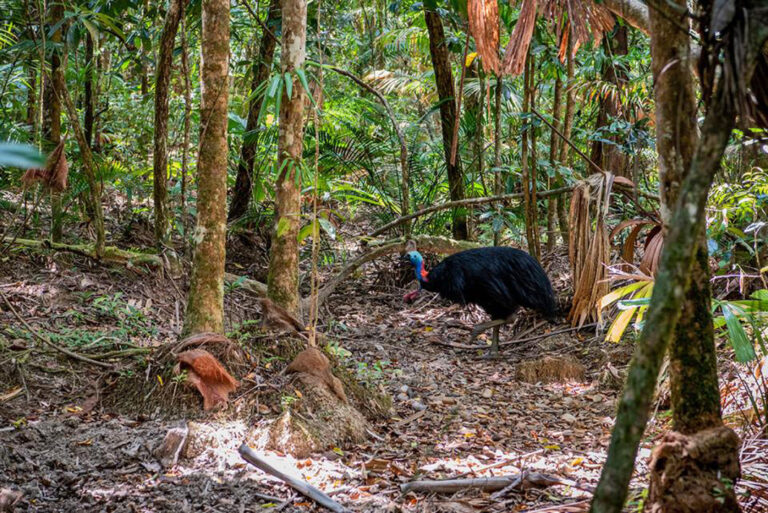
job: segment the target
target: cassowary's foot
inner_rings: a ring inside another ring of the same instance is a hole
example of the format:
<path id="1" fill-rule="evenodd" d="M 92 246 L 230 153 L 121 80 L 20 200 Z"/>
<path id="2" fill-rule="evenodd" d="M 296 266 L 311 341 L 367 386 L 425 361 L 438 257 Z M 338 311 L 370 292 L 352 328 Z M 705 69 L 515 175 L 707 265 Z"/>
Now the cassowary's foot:
<path id="1" fill-rule="evenodd" d="M 476 338 L 490 328 L 497 328 L 508 321 L 499 319 L 475 325 L 471 331 L 470 342 L 474 342 Z"/>
<path id="2" fill-rule="evenodd" d="M 413 291 L 408 293 L 403 296 L 403 301 L 407 303 L 409 303 L 415 300 L 418 296 L 420 292 L 419 290 L 415 290 Z"/>
<path id="3" fill-rule="evenodd" d="M 488 353 L 483 356 L 484 359 L 500 359 L 499 346 L 499 337 L 500 325 L 495 325 L 497 326 L 493 326 L 492 343 L 491 347 Z"/>

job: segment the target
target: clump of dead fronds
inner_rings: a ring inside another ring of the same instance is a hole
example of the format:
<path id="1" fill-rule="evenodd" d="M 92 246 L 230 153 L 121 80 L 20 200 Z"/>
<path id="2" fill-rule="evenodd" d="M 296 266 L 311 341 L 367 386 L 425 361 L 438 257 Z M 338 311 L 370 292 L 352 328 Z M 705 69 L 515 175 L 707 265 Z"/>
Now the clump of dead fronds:
<path id="1" fill-rule="evenodd" d="M 609 173 L 595 173 L 575 187 L 571 202 L 569 226 L 569 256 L 574 286 L 573 304 L 568 319 L 575 326 L 583 326 L 588 319 L 601 323 L 602 319 L 599 304 L 600 299 L 609 292 L 608 275 L 608 267 L 610 263 L 610 246 L 606 220 L 610 205 L 610 196 L 614 183 L 618 182 L 633 187 L 632 181 Z"/>
<path id="2" fill-rule="evenodd" d="M 512 32 L 509 42 L 507 46 L 502 64 L 503 73 L 515 76 L 520 75 L 523 71 L 528 53 L 528 51 L 535 26 L 537 5 L 537 0 L 523 0 L 519 17 L 516 25 Z"/>
<path id="3" fill-rule="evenodd" d="M 46 160 L 45 168 L 32 168 L 27 170 L 20 180 L 25 188 L 29 188 L 35 183 L 41 183 L 46 187 L 54 191 L 61 192 L 67 189 L 68 170 L 69 170 L 64 149 L 65 140 L 63 138 Z"/>
<path id="4" fill-rule="evenodd" d="M 635 260 L 635 249 L 640 232 L 645 228 L 650 228 L 645 237 L 644 250 L 638 266 L 641 272 L 649 276 L 654 276 L 659 266 L 661 252 L 664 240 L 661 223 L 657 221 L 648 219 L 632 219 L 623 221 L 613 228 L 610 235 L 610 240 L 614 240 L 617 235 L 627 228 L 632 227 L 621 247 L 621 257 L 624 263 L 622 266 L 622 271 L 628 271 Z"/>

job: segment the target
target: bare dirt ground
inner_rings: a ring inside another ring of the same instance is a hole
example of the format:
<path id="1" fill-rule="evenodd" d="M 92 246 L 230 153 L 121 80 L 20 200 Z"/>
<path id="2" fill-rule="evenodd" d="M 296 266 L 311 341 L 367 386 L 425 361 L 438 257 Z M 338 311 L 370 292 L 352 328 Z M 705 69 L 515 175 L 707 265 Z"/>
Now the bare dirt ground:
<path id="1" fill-rule="evenodd" d="M 591 329 L 540 336 L 569 326 L 551 325 L 522 313 L 518 323 L 502 332 L 502 341 L 518 338 L 526 341 L 505 346 L 500 361 L 480 359 L 482 351 L 467 349 L 469 326 L 483 317 L 479 312 L 448 305 L 428 294 L 407 308 L 401 301 L 403 290 L 382 277 L 392 273 L 390 261 L 371 265 L 337 290 L 323 309 L 323 327 L 333 352 L 361 381 L 393 397 L 393 414 L 371 420 L 371 436 L 365 444 L 329 448 L 304 460 L 262 449 L 267 425 L 282 411 L 280 394 L 264 394 L 263 403 L 252 411 L 227 411 L 195 418 L 210 430 L 209 440 L 201 450 L 165 469 L 152 453 L 167 431 L 187 421 L 160 408 L 142 413 L 111 396 L 121 381 L 144 371 L 153 380 L 140 350 L 177 340 L 180 331 L 184 284 L 150 273 L 99 266 L 70 255 L 41 256 L 19 252 L 0 264 L 0 291 L 34 330 L 81 353 L 98 354 L 121 351 L 117 373 L 59 357 L 34 338 L 0 300 L 0 488 L 23 492 L 16 511 L 65 512 L 180 512 L 312 511 L 320 509 L 279 481 L 245 464 L 236 449 L 245 440 L 276 466 L 317 486 L 353 511 L 465 512 L 540 511 L 583 511 L 604 460 L 621 380 L 631 353 L 631 344 L 607 344 Z M 400 484 L 414 480 L 515 474 L 523 470 L 544 472 L 565 480 L 568 484 L 512 492 L 498 498 L 471 489 L 448 495 L 400 492 Z M 226 298 L 227 328 L 247 346 L 274 342 L 242 334 L 261 316 L 256 298 L 233 288 Z M 750 478 L 740 489 L 747 511 L 768 511 L 759 498 L 767 493 L 758 471 L 765 468 L 765 444 L 753 436 L 743 455 Z M 531 382 L 528 364 L 544 356 L 567 357 L 585 367 L 579 379 Z M 666 427 L 667 412 L 657 414 L 640 455 L 631 511 L 638 511 L 652 441 Z M 268 390 L 286 363 L 278 358 L 261 358 L 252 369 Z M 556 261 L 551 263 L 555 286 L 563 291 L 567 281 Z M 179 383 L 158 383 L 158 387 L 176 387 Z"/>

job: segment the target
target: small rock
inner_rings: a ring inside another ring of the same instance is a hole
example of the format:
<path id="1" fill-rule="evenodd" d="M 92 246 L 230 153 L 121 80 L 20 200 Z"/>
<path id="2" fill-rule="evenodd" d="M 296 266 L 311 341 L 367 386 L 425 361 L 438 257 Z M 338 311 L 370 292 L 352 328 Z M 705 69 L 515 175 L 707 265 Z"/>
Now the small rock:
<path id="1" fill-rule="evenodd" d="M 597 402 L 602 402 L 605 400 L 605 396 L 601 394 L 597 394 L 590 396 L 590 398 L 593 402 L 599 403 Z"/>
<path id="2" fill-rule="evenodd" d="M 411 403 L 411 407 L 415 410 L 417 411 L 421 411 L 427 409 L 427 406 L 422 403 L 422 402 L 417 400 L 413 400 Z"/>
<path id="3" fill-rule="evenodd" d="M 168 468 L 174 466 L 177 462 L 180 455 L 188 438 L 189 430 L 186 426 L 171 429 L 167 432 L 164 439 L 160 445 L 153 450 L 153 455 L 160 461 L 164 468 Z"/>
<path id="4" fill-rule="evenodd" d="M 566 413 L 562 415 L 561 419 L 566 422 L 571 423 L 577 422 L 577 418 L 573 415 L 569 413 Z"/>
<path id="5" fill-rule="evenodd" d="M 483 390 L 482 394 L 481 394 L 483 398 L 489 399 L 492 397 L 493 393 L 491 389 L 487 388 Z"/>
<path id="6" fill-rule="evenodd" d="M 408 394 L 410 390 L 410 387 L 407 385 L 403 385 L 399 388 L 399 392 L 406 394 Z"/>
<path id="7" fill-rule="evenodd" d="M 265 404 L 261 403 L 258 406 L 258 413 L 264 415 L 269 414 L 271 410 L 269 406 Z"/>
<path id="8" fill-rule="evenodd" d="M 399 393 L 397 396 L 397 400 L 400 401 L 407 401 L 409 398 L 407 394 L 403 393 Z"/>

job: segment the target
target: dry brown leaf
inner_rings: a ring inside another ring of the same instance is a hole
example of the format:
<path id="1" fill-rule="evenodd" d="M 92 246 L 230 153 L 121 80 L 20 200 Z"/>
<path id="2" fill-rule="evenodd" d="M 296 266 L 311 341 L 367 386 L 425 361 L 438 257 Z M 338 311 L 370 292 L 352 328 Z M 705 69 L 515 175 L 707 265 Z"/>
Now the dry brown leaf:
<path id="1" fill-rule="evenodd" d="M 227 403 L 228 399 L 228 394 L 237 388 L 238 383 L 214 356 L 202 349 L 195 349 L 180 353 L 177 356 L 181 369 L 188 369 L 188 381 L 196 387 L 203 397 L 204 401 L 204 410 L 208 410 Z"/>
<path id="2" fill-rule="evenodd" d="M 47 160 L 44 168 L 35 169 L 35 168 L 28 169 L 22 177 L 21 182 L 25 188 L 29 188 L 35 183 L 40 183 L 52 190 L 62 192 L 67 188 L 68 166 L 64 149 L 65 140 L 63 138 L 50 155 Z"/>

